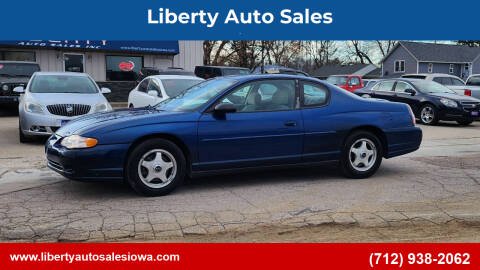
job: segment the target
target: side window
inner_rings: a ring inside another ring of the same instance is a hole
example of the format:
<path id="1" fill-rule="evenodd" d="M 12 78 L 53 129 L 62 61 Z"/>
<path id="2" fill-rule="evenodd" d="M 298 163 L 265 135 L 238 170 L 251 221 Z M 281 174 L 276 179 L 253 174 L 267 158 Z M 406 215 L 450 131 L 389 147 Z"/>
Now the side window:
<path id="1" fill-rule="evenodd" d="M 161 97 L 161 92 L 160 87 L 157 80 L 155 79 L 151 79 L 149 85 L 148 83 L 147 92 L 153 90 L 153 91 L 157 91 L 159 97 Z"/>
<path id="2" fill-rule="evenodd" d="M 443 78 L 441 77 L 436 77 L 432 79 L 434 80 L 433 81 L 438 83 L 443 84 Z"/>
<path id="3" fill-rule="evenodd" d="M 378 84 L 378 87 L 374 90 L 379 91 L 392 91 L 392 86 L 393 88 L 394 81 L 385 81 L 387 82 L 382 82 Z"/>
<path id="4" fill-rule="evenodd" d="M 395 87 L 395 92 L 402 93 L 404 93 L 406 89 L 411 88 L 407 83 L 401 82 L 397 82 L 396 86 Z"/>
<path id="5" fill-rule="evenodd" d="M 291 110 L 295 109 L 295 81 L 291 80 L 263 80 L 261 81 L 256 81 L 245 84 L 234 90 L 223 99 L 220 103 L 233 103 L 237 108 L 237 112 L 249 112 L 270 111 Z"/>
<path id="6" fill-rule="evenodd" d="M 149 84 L 150 79 L 144 79 L 139 85 L 137 89 L 139 90 L 137 91 L 143 92 L 147 92 L 147 88 Z"/>
<path id="7" fill-rule="evenodd" d="M 309 106 L 319 106 L 327 104 L 328 92 L 326 88 L 319 85 L 307 82 L 303 82 L 305 83 L 302 83 L 303 99 L 303 105 L 308 107 Z"/>
<path id="8" fill-rule="evenodd" d="M 360 85 L 360 81 L 358 77 L 351 77 L 348 83 L 351 86 L 358 86 Z"/>

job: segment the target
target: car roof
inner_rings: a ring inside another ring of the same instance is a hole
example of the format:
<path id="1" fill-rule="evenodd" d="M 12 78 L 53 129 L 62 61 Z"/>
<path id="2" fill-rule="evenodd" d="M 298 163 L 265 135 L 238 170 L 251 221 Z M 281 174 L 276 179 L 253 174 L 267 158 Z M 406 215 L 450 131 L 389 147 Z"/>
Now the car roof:
<path id="1" fill-rule="evenodd" d="M 203 79 L 195 76 L 185 75 L 150 75 L 152 76 L 148 76 L 148 78 L 156 78 L 161 80 L 162 79 L 190 79 L 205 80 Z"/>
<path id="2" fill-rule="evenodd" d="M 418 76 L 435 77 L 448 77 L 459 78 L 459 77 L 454 75 L 442 73 L 420 73 L 416 74 L 405 74 L 401 76 Z"/>
<path id="3" fill-rule="evenodd" d="M 5 63 L 20 64 L 30 64 L 34 65 L 32 64 L 38 65 L 38 63 L 37 62 L 23 61 L 7 61 L 1 60 L 0 63 Z"/>
<path id="4" fill-rule="evenodd" d="M 280 74 L 251 74 L 247 75 L 232 75 L 220 77 L 216 77 L 213 79 L 220 78 L 229 78 L 236 79 L 243 82 L 246 81 L 256 80 L 261 79 L 297 79 L 308 80 L 316 82 L 322 82 L 322 81 L 316 78 L 304 76 L 305 75 L 300 75 Z"/>
<path id="5" fill-rule="evenodd" d="M 199 67 L 199 68 L 204 67 L 216 68 L 227 69 L 237 69 L 250 70 L 247 68 L 242 67 L 238 67 L 222 66 L 196 66 L 196 68 Z"/>
<path id="6" fill-rule="evenodd" d="M 84 73 L 74 72 L 35 72 L 35 75 L 46 75 L 63 76 L 73 76 L 84 77 L 88 77 L 88 74 Z"/>

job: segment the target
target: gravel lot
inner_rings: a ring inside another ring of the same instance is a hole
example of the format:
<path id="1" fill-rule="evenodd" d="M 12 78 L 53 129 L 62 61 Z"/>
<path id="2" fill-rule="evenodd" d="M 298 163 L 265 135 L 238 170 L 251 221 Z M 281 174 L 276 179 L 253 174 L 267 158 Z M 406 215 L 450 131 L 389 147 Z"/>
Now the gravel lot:
<path id="1" fill-rule="evenodd" d="M 4 113 L 0 118 L 0 241 L 50 242 L 65 241 L 169 241 L 192 242 L 384 242 L 392 241 L 415 242 L 449 241 L 458 242 L 480 242 L 480 121 L 467 128 L 450 123 L 435 127 L 424 127 L 424 140 L 420 150 L 409 155 L 384 161 L 378 173 L 369 179 L 355 180 L 343 178 L 332 166 L 224 175 L 195 179 L 168 196 L 152 198 L 140 197 L 121 183 L 80 183 L 67 180 L 45 168 L 43 141 L 22 145 L 18 143 L 18 117 Z"/>

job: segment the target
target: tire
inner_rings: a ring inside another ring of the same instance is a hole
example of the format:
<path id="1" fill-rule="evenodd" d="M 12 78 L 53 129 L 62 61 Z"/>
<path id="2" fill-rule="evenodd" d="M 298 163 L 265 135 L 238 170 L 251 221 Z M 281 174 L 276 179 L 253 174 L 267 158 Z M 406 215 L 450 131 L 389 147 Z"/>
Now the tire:
<path id="1" fill-rule="evenodd" d="M 136 146 L 130 154 L 127 160 L 126 171 L 126 182 L 138 193 L 147 196 L 159 196 L 168 194 L 178 186 L 182 184 L 186 174 L 186 159 L 181 149 L 176 145 L 170 141 L 162 139 L 150 139 Z"/>
<path id="2" fill-rule="evenodd" d="M 469 125 L 473 123 L 473 120 L 461 120 L 457 121 L 457 123 L 463 126 L 465 126 Z"/>
<path id="3" fill-rule="evenodd" d="M 19 123 L 19 129 L 18 127 L 19 133 L 19 142 L 22 143 L 27 143 L 32 141 L 32 138 L 29 137 L 23 133 L 21 127 Z"/>
<path id="4" fill-rule="evenodd" d="M 133 109 L 134 108 L 133 104 L 130 104 L 129 107 L 129 109 Z"/>
<path id="5" fill-rule="evenodd" d="M 425 125 L 434 125 L 438 124 L 439 118 L 438 110 L 437 109 L 434 105 L 430 104 L 426 104 L 420 108 L 419 117 L 421 123 Z"/>
<path id="6" fill-rule="evenodd" d="M 340 167 L 342 172 L 346 177 L 359 179 L 369 177 L 377 171 L 382 161 L 384 148 L 379 138 L 373 133 L 366 131 L 356 131 L 348 136 L 345 142 L 344 147 L 342 150 L 340 162 Z M 356 161 L 362 161 L 356 165 Z M 355 151 L 360 152 L 356 155 Z M 362 147 L 366 145 L 366 149 Z"/>

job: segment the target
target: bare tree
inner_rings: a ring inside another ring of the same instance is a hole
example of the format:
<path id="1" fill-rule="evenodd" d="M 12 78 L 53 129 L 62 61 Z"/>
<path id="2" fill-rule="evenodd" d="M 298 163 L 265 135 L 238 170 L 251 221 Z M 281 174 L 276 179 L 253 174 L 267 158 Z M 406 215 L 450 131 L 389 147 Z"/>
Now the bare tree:
<path id="1" fill-rule="evenodd" d="M 376 40 L 376 43 L 380 52 L 382 55 L 382 57 L 385 57 L 393 48 L 397 43 L 397 41 L 389 40 L 382 41 L 380 40 Z"/>

